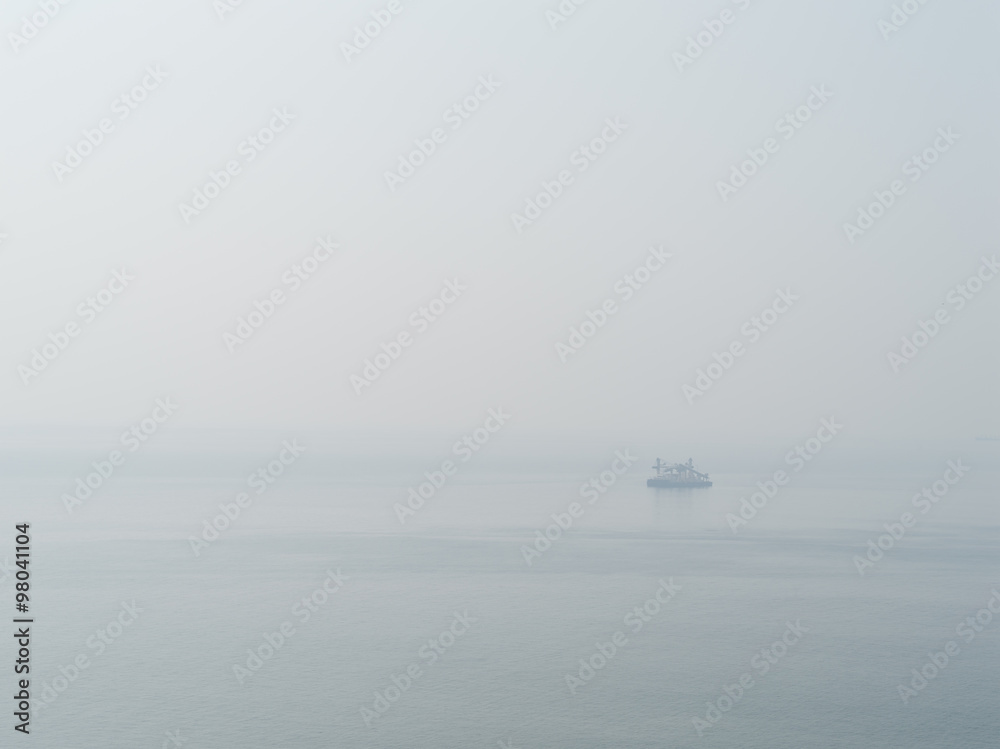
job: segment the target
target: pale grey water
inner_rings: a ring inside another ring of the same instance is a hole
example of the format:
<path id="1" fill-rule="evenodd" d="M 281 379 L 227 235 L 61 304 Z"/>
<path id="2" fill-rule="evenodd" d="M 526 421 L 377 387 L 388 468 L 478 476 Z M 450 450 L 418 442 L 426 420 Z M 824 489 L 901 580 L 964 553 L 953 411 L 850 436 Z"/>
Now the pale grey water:
<path id="1" fill-rule="evenodd" d="M 37 747 L 159 747 L 178 729 L 187 747 L 497 747 L 499 740 L 517 747 L 965 747 L 996 747 L 1000 722 L 996 694 L 1000 621 L 989 624 L 907 707 L 895 689 L 951 638 L 957 623 L 982 608 L 1000 582 L 994 473 L 972 472 L 862 579 L 850 560 L 878 530 L 908 508 L 911 495 L 939 475 L 943 461 L 917 476 L 800 476 L 735 538 L 723 519 L 756 477 L 719 476 L 709 491 L 668 493 L 645 488 L 645 470 L 629 474 L 529 569 L 519 551 L 533 531 L 577 497 L 578 480 L 514 477 L 449 486 L 403 529 L 390 509 L 406 492 L 397 485 L 288 482 L 263 495 L 214 546 L 195 559 L 185 539 L 218 502 L 230 502 L 238 486 L 230 482 L 171 482 L 122 479 L 69 519 L 53 501 L 66 482 L 8 482 L 7 491 L 20 498 L 4 521 L 44 496 L 46 512 L 35 511 L 34 684 L 49 683 L 80 653 L 94 654 L 86 639 L 116 616 L 121 602 L 134 599 L 143 612 L 53 703 L 33 717 L 31 743 Z M 628 643 L 573 697 L 563 679 L 617 630 L 627 631 Z M 296 632 L 245 684 L 238 683 L 231 669 L 287 619 Z M 423 673 L 370 729 L 359 712 L 414 661 Z M 747 671 L 756 684 L 700 739 L 691 722 Z M 672 578 L 682 590 L 635 635 L 622 622 L 626 613 L 652 596 L 662 578 Z M 456 609 L 479 620 L 433 665 L 418 655 L 421 645 L 447 628 Z M 765 676 L 751 667 L 751 658 L 797 620 L 809 630 Z M 292 606 L 338 568 L 350 579 L 306 623 L 291 615 Z"/>

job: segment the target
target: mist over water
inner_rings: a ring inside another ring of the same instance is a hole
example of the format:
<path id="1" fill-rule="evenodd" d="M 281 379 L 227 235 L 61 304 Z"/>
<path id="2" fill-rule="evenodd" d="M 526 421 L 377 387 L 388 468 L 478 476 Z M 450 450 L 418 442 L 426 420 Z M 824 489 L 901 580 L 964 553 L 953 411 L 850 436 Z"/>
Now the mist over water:
<path id="1" fill-rule="evenodd" d="M 0 613 L 10 624 L 0 640 L 1 747 L 30 742 L 36 749 L 455 748 L 995 749 L 998 743 L 1000 410 L 997 85 L 999 5 L 987 2 L 739 0 L 687 3 L 593 0 L 282 2 L 275 0 L 9 0 L 0 7 L 0 150 Z M 694 488 L 649 487 L 654 464 L 691 462 L 713 485 Z"/>
<path id="2" fill-rule="evenodd" d="M 801 747 L 846 741 L 873 747 L 937 747 L 955 739 L 954 715 L 964 719 L 963 747 L 990 747 L 995 728 L 990 693 L 999 650 L 994 627 L 986 626 L 908 706 L 899 699 L 896 688 L 951 638 L 963 618 L 983 608 L 996 586 L 996 456 L 991 443 L 966 444 L 969 472 L 922 516 L 913 499 L 948 467 L 888 459 L 881 470 L 854 470 L 851 455 L 824 451 L 799 472 L 777 454 L 773 468 L 786 468 L 792 479 L 734 533 L 728 521 L 772 474 L 712 473 L 711 488 L 670 490 L 646 487 L 650 458 L 638 459 L 590 504 L 581 490 L 612 464 L 616 454 L 593 447 L 585 458 L 566 455 L 546 472 L 517 441 L 459 473 L 411 516 L 393 511 L 439 462 L 413 455 L 370 468 L 353 456 L 307 453 L 211 541 L 197 548 L 191 542 L 247 484 L 243 475 L 189 478 L 199 464 L 165 460 L 155 477 L 121 477 L 68 517 L 54 502 L 68 480 L 9 479 L 4 490 L 18 508 L 33 507 L 42 542 L 37 549 L 38 618 L 61 625 L 41 629 L 38 669 L 48 684 L 80 653 L 95 654 L 87 639 L 115 613 L 120 601 L 134 600 L 144 609 L 137 622 L 39 715 L 36 738 L 43 745 L 134 745 L 165 724 L 210 746 L 324 745 L 335 737 L 356 746 L 482 746 L 511 737 L 515 746 L 661 746 L 665 735 L 677 746 Z M 854 560 L 907 510 L 921 518 L 862 576 Z M 565 680 L 618 631 L 628 640 L 574 695 Z M 233 673 L 284 622 L 293 622 L 294 635 L 241 684 Z M 422 674 L 370 728 L 361 715 L 414 662 Z M 754 685 L 700 738 L 694 724 L 747 673 Z M 456 611 L 477 619 L 434 663 L 421 647 L 447 629 Z M 291 612 L 319 586 L 330 570 L 348 578 L 304 623 Z M 780 641 L 789 624 L 808 630 L 772 667 L 758 653 Z M 666 580 L 681 589 L 646 622 L 635 615 Z M 247 451 L 211 464 L 255 467 L 268 456 Z M 125 722 L 105 711 L 109 703 L 143 720 Z M 576 501 L 586 509 L 571 520 L 567 508 Z M 554 540 L 538 545 L 536 530 Z"/>
<path id="3" fill-rule="evenodd" d="M 868 746 L 937 747 L 954 739 L 953 715 L 964 715 L 963 747 L 993 746 L 992 689 L 998 643 L 994 629 L 987 627 L 909 707 L 900 702 L 895 687 L 948 639 L 959 620 L 984 606 L 996 584 L 995 503 L 991 482 L 970 476 L 862 578 L 852 559 L 911 503 L 895 482 L 848 475 L 815 478 L 776 497 L 736 535 L 723 519 L 753 487 L 751 476 L 716 475 L 709 490 L 648 490 L 644 470 L 622 480 L 528 566 L 522 549 L 578 496 L 579 481 L 526 474 L 456 485 L 402 527 L 390 508 L 404 493 L 398 485 L 306 481 L 275 487 L 196 559 L 186 538 L 201 531 L 189 518 L 208 516 L 233 493 L 223 482 L 128 481 L 91 509 L 93 523 L 68 535 L 55 520 L 41 523 L 50 541 L 37 548 L 38 616 L 61 626 L 41 629 L 39 671 L 47 682 L 86 647 L 87 637 L 114 614 L 120 600 L 134 599 L 144 609 L 135 626 L 38 717 L 36 738 L 45 746 L 81 745 L 114 732 L 109 746 L 134 746 L 156 725 L 183 726 L 205 746 L 326 745 L 334 736 L 355 746 L 483 746 L 512 735 L 515 746 L 660 746 L 667 735 L 676 746 L 818 746 L 845 740 Z M 293 621 L 296 634 L 245 683 L 238 685 L 231 670 L 285 621 Z M 626 632 L 627 644 L 573 696 L 564 680 L 617 631 Z M 359 715 L 412 662 L 422 674 L 371 730 Z M 700 739 L 691 722 L 748 672 L 755 685 Z M 447 628 L 456 609 L 478 619 L 439 660 L 430 664 L 419 648 Z M 348 579 L 306 623 L 291 615 L 295 603 L 318 588 L 329 569 Z M 649 600 L 667 578 L 681 590 L 634 634 L 624 617 Z M 758 654 L 796 623 L 809 630 L 766 674 Z M 106 713 L 109 702 L 143 720 L 125 722 Z M 150 512 L 146 523 L 126 522 L 140 504 Z"/>

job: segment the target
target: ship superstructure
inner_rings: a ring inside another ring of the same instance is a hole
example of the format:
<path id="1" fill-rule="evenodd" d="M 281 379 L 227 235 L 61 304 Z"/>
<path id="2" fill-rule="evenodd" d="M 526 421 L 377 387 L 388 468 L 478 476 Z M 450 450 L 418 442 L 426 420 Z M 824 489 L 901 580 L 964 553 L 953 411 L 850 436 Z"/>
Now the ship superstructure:
<path id="1" fill-rule="evenodd" d="M 689 458 L 688 463 L 678 463 L 670 464 L 662 461 L 658 458 L 652 467 L 655 471 L 655 475 L 647 480 L 647 486 L 662 488 L 681 488 L 708 487 L 712 486 L 708 474 L 702 473 L 693 468 L 693 461 Z"/>

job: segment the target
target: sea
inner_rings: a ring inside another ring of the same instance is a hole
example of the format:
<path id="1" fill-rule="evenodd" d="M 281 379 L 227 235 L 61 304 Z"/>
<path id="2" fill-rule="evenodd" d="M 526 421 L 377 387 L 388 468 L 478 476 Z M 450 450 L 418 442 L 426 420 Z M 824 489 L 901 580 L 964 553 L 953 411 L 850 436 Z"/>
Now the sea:
<path id="1" fill-rule="evenodd" d="M 1 600 L 13 612 L 15 523 L 30 522 L 30 646 L 30 737 L 14 732 L 17 645 L 9 635 L 1 650 L 7 704 L 1 745 L 49 749 L 250 749 L 426 749 L 641 749 L 739 747 L 750 749 L 994 749 L 1000 745 L 1000 551 L 995 458 L 975 457 L 955 483 L 944 483 L 951 455 L 901 472 L 788 470 L 789 481 L 773 492 L 770 473 L 713 473 L 711 489 L 648 489 L 645 462 L 584 497 L 583 485 L 610 469 L 612 455 L 586 475 L 540 469 L 452 476 L 416 509 L 405 505 L 414 474 L 319 477 L 290 468 L 259 494 L 238 477 L 117 476 L 71 511 L 59 497 L 74 485 L 68 478 L 10 477 L 4 481 Z"/>

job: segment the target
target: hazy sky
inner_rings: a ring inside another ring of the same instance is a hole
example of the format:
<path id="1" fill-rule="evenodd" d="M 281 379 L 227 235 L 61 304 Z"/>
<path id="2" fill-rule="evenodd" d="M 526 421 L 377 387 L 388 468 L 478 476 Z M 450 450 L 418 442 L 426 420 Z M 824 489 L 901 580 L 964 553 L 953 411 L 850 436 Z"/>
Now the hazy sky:
<path id="1" fill-rule="evenodd" d="M 151 411 L 157 397 L 171 396 L 180 405 L 169 426 L 353 430 L 467 430 L 481 423 L 489 407 L 506 407 L 514 433 L 565 431 L 708 436 L 808 434 L 833 413 L 867 438 L 934 438 L 1000 434 L 997 341 L 1000 277 L 959 308 L 947 295 L 997 252 L 997 6 L 988 2 L 928 3 L 885 40 L 878 24 L 893 14 L 891 2 L 587 2 L 552 29 L 557 0 L 515 0 L 494 4 L 401 0 L 393 5 L 246 0 L 222 18 L 211 0 L 69 2 L 28 41 L 11 37 L 40 6 L 30 0 L 10 0 L 0 12 L 4 153 L 0 181 L 0 348 L 3 364 L 0 425 L 128 426 Z M 285 303 L 233 353 L 223 338 L 274 289 L 285 289 Z M 940 309 L 950 318 L 912 361 L 894 372 L 886 356 Z M 413 343 L 359 396 L 349 380 L 403 330 Z M 904 191 L 864 235 L 849 241 L 842 226 L 898 179 Z M 736 340 L 746 352 L 693 404 L 681 390 Z M 555 348 L 609 298 L 618 312 L 564 363 Z M 510 217 L 564 170 L 573 181 L 520 234 Z M 240 170 L 201 214 L 186 222 L 179 207 L 232 160 Z M 70 322 L 80 333 L 26 385 L 22 366 Z M 317 237 L 331 237 L 339 246 L 297 290 L 282 276 L 314 251 Z M 644 262 L 652 245 L 672 255 L 627 302 L 615 286 Z M 778 290 L 799 297 L 757 341 L 740 331 L 774 301 Z M 455 280 L 466 288 L 425 331 L 409 320 Z M 717 187 L 750 150 L 768 159 L 726 200 Z M 101 312 L 77 312 L 124 268 L 134 279 Z M 401 185 L 386 182 L 417 139 L 435 150 Z M 392 21 L 347 61 L 343 47 L 379 12 Z M 53 168 L 87 133 L 102 140 L 71 173 Z M 690 65 L 678 60 L 692 36 L 723 29 Z M 285 128 L 257 150 L 246 140 L 271 123 Z M 935 162 L 922 171 L 907 162 L 936 143 Z M 591 162 L 577 150 L 603 134 L 607 139 Z M 119 100 L 146 80 L 145 101 Z M 462 118 L 449 108 L 465 100 L 477 110 Z M 799 128 L 777 123 L 799 109 Z"/>

